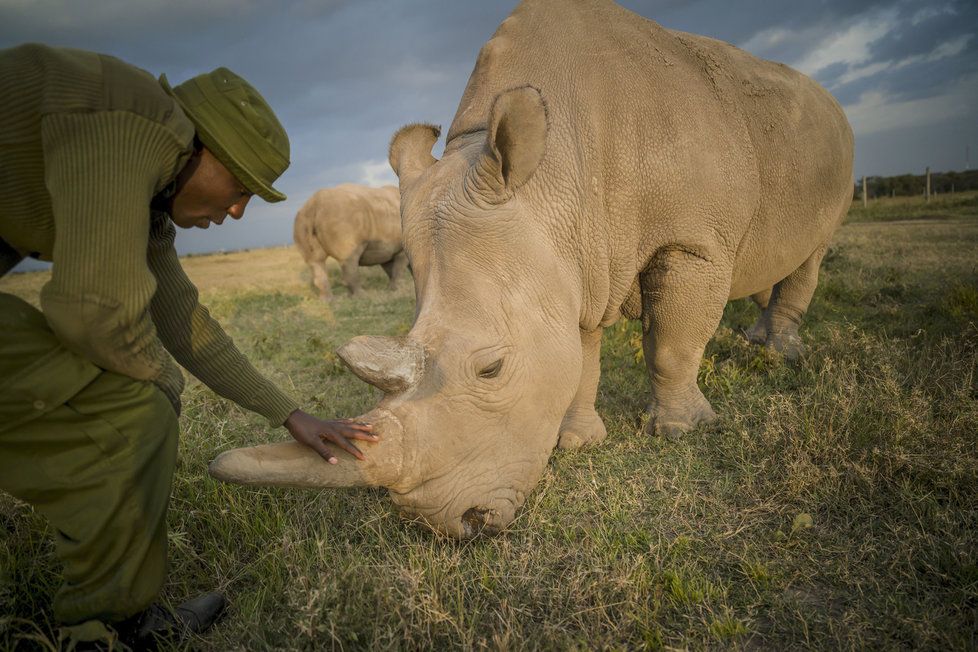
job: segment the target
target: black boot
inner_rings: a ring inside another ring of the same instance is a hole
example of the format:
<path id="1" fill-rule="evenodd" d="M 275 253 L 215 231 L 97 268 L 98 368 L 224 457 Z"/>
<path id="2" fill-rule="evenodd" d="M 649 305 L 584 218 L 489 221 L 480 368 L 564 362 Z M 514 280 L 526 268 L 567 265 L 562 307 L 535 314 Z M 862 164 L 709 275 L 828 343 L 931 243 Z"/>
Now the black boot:
<path id="1" fill-rule="evenodd" d="M 121 623 L 116 628 L 120 635 L 120 641 L 138 652 L 144 650 L 154 650 L 163 642 L 177 643 L 192 635 L 201 634 L 211 627 L 221 616 L 226 606 L 226 601 L 222 593 L 210 592 L 180 604 L 173 612 L 158 604 L 153 604 L 145 610 Z"/>

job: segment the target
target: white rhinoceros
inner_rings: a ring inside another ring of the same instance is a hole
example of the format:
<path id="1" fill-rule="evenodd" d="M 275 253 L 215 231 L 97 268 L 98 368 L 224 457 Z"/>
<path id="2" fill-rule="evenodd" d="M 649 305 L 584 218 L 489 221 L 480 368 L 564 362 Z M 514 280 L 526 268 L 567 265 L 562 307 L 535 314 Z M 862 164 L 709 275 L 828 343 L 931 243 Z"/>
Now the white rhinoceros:
<path id="1" fill-rule="evenodd" d="M 728 300 L 753 295 L 765 309 L 751 336 L 791 356 L 800 353 L 798 326 L 815 289 L 820 261 L 851 200 L 853 142 L 850 128 L 837 102 L 812 80 L 781 64 L 763 61 L 720 41 L 665 29 L 606 0 L 525 0 L 482 49 L 449 132 L 441 161 L 430 154 L 440 130 L 424 124 L 401 128 L 390 145 L 390 161 L 400 180 L 403 235 L 415 276 L 418 309 L 413 327 L 405 338 L 357 337 L 338 352 L 357 375 L 386 392 L 378 408 L 364 416 L 383 437 L 359 464 L 346 455 L 338 468 L 325 464 L 316 453 L 291 443 L 231 451 L 214 461 L 213 475 L 233 482 L 314 487 L 360 485 L 387 486 L 395 503 L 440 531 L 462 537 L 506 526 L 540 478 L 553 448 L 598 443 L 607 433 L 595 408 L 601 331 L 624 315 L 643 320 L 645 357 L 651 383 L 648 433 L 676 434 L 716 418 L 696 383 L 698 365 Z"/>
<path id="2" fill-rule="evenodd" d="M 294 224 L 294 241 L 312 272 L 314 284 L 323 300 L 331 298 L 331 290 L 325 262 L 330 256 L 340 263 L 343 282 L 353 296 L 360 291 L 359 266 L 381 265 L 389 278 L 391 287 L 395 286 L 407 267 L 408 261 L 402 245 L 398 189 L 393 186 L 375 188 L 352 184 L 342 184 L 337 186 L 320 190 L 313 194 L 297 213 Z"/>

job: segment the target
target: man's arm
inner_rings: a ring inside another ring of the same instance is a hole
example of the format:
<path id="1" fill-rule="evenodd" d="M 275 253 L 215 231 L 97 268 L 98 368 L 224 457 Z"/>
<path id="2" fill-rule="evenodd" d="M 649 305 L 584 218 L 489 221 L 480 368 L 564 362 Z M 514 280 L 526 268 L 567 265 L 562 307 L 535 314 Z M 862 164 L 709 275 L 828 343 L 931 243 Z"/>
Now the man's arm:
<path id="1" fill-rule="evenodd" d="M 199 302 L 199 293 L 182 269 L 174 248 L 175 229 L 173 223 L 161 215 L 154 215 L 148 253 L 149 266 L 158 281 L 158 290 L 151 304 L 151 311 L 161 338 L 167 348 L 181 364 L 218 394 L 266 417 L 273 426 L 283 425 L 296 440 L 314 449 L 326 460 L 332 463 L 338 462 L 327 441 L 360 459 L 364 459 L 362 453 L 350 440 L 377 441 L 371 426 L 347 419 L 321 420 L 300 410 L 295 402 L 259 373 L 237 349 L 230 338 Z"/>
<path id="2" fill-rule="evenodd" d="M 150 310 L 160 338 L 168 350 L 182 366 L 220 395 L 267 418 L 272 426 L 282 425 L 298 405 L 258 372 L 237 348 L 232 340 L 199 302 L 197 289 L 187 277 L 180 264 L 174 247 L 175 227 L 169 219 L 157 213 L 152 221 L 152 229 L 147 258 L 149 267 L 157 281 L 157 291 L 150 305 Z"/>

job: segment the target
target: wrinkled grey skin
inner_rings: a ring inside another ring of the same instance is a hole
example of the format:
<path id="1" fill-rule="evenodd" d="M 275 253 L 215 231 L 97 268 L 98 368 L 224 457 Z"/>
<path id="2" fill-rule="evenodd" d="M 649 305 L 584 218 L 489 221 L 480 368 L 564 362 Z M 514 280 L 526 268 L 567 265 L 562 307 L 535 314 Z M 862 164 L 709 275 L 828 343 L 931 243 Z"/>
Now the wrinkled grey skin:
<path id="1" fill-rule="evenodd" d="M 312 272 L 313 283 L 318 290 L 320 298 L 327 300 L 332 296 L 326 265 L 327 258 L 331 257 L 339 261 L 343 282 L 353 296 L 360 292 L 359 266 L 381 265 L 390 279 L 390 287 L 394 288 L 409 264 L 401 239 L 398 189 L 393 186 L 374 188 L 352 184 L 342 184 L 335 187 L 318 190 L 296 214 L 294 225 L 294 241 Z"/>
<path id="2" fill-rule="evenodd" d="M 851 199 L 852 135 L 835 99 L 808 78 L 780 64 L 763 61 L 720 41 L 664 29 L 606 0 L 528 0 L 520 4 L 481 51 L 438 161 L 430 155 L 439 130 L 426 124 L 405 126 L 393 138 L 389 159 L 399 177 L 404 244 L 415 272 L 417 317 L 406 339 L 357 337 L 338 352 L 358 376 L 384 390 L 385 398 L 365 419 L 393 437 L 366 452 L 370 463 L 336 473 L 293 461 L 269 475 L 267 450 L 236 451 L 234 470 L 218 459 L 216 475 L 238 482 L 316 486 L 375 484 L 390 487 L 394 502 L 440 531 L 462 537 L 505 527 L 539 479 L 554 446 L 572 448 L 600 442 L 607 432 L 595 408 L 601 331 L 623 316 L 642 320 L 650 384 L 648 433 L 673 436 L 716 418 L 695 380 L 700 359 L 729 299 L 753 295 L 764 310 L 750 337 L 793 358 L 802 352 L 797 328 L 815 289 L 819 262 Z"/>

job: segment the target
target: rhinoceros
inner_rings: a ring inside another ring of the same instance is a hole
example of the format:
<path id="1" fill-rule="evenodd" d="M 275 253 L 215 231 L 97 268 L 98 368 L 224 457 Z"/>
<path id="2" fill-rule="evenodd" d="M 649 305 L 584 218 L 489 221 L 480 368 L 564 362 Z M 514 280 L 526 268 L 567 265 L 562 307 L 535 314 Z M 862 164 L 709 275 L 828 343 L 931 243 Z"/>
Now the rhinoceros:
<path id="1" fill-rule="evenodd" d="M 440 129 L 423 123 L 405 126 L 392 137 L 390 161 L 399 178 L 403 235 L 416 280 L 416 316 L 405 338 L 357 336 L 337 352 L 358 377 L 384 390 L 383 400 L 361 419 L 373 423 L 383 440 L 364 451 L 368 461 L 326 465 L 316 453 L 291 442 L 227 452 L 212 464 L 214 476 L 239 483 L 314 487 L 385 486 L 396 504 L 440 532 L 465 537 L 506 527 L 542 475 L 553 447 L 574 448 L 603 441 L 607 431 L 595 407 L 602 330 L 623 316 L 642 320 L 645 361 L 650 380 L 647 433 L 672 436 L 717 418 L 697 384 L 698 365 L 728 300 L 753 295 L 764 309 L 750 337 L 792 357 L 802 352 L 797 330 L 815 289 L 820 261 L 851 200 L 853 138 L 839 104 L 814 81 L 784 65 L 761 60 L 726 43 L 662 27 L 606 0 L 525 0 L 482 48 L 437 161 L 431 153 Z"/>
<path id="2" fill-rule="evenodd" d="M 343 281 L 352 296 L 360 292 L 359 266 L 381 265 L 389 278 L 391 288 L 395 286 L 409 264 L 402 246 L 398 188 L 394 186 L 375 188 L 352 184 L 342 184 L 316 191 L 297 213 L 294 224 L 294 241 L 312 272 L 313 282 L 323 300 L 329 300 L 332 294 L 325 263 L 330 256 L 340 263 Z"/>

